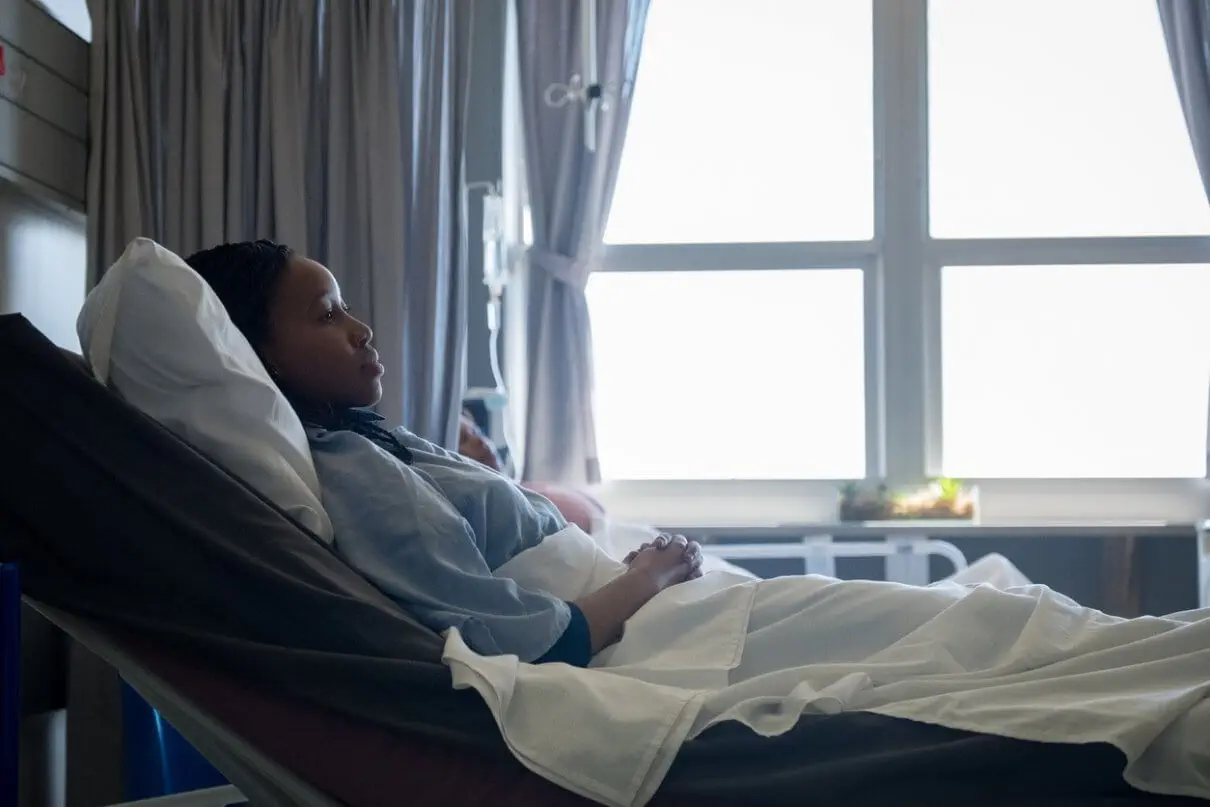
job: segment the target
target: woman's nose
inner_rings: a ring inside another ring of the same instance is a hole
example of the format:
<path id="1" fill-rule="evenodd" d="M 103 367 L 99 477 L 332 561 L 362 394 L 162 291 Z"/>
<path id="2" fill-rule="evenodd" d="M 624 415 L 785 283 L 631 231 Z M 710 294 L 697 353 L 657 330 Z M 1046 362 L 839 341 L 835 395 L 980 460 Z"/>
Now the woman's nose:
<path id="1" fill-rule="evenodd" d="M 361 330 L 357 336 L 357 346 L 363 348 L 371 342 L 373 338 L 373 332 L 371 328 L 363 323 L 361 323 Z"/>

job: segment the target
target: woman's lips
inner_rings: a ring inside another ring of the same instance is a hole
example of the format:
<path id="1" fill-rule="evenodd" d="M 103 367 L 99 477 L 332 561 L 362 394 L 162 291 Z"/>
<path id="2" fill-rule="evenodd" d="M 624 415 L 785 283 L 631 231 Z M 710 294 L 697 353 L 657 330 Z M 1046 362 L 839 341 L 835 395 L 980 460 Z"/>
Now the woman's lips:
<path id="1" fill-rule="evenodd" d="M 385 368 L 379 359 L 379 355 L 377 351 L 371 351 L 369 355 L 369 361 L 363 366 L 366 371 L 376 377 L 382 376 L 385 372 Z"/>

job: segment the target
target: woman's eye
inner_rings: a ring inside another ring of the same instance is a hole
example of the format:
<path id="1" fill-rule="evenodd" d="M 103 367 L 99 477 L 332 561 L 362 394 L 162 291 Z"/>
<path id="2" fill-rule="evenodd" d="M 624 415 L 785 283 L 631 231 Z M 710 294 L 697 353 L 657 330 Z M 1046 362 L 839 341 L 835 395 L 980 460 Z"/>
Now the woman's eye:
<path id="1" fill-rule="evenodd" d="M 326 322 L 330 322 L 334 320 L 336 316 L 336 310 L 329 310 L 324 314 L 323 319 Z"/>

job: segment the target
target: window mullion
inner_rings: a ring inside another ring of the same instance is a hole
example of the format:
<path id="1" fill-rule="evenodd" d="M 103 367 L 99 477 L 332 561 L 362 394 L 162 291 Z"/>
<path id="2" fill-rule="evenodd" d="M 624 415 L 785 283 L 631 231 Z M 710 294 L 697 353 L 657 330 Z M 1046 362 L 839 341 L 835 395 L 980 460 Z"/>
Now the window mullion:
<path id="1" fill-rule="evenodd" d="M 927 338 L 931 322 L 939 321 L 937 285 L 925 265 L 925 245 L 927 238 L 927 45 L 926 0 L 874 0 L 874 84 L 876 171 L 876 237 L 881 249 L 868 289 L 875 291 L 866 309 L 872 316 L 867 326 L 867 356 L 876 385 L 868 408 L 872 447 L 869 474 L 896 484 L 920 482 L 931 468 L 936 440 L 931 439 Z"/>
<path id="2" fill-rule="evenodd" d="M 939 265 L 952 266 L 1007 265 L 1150 264 L 1183 263 L 1204 263 L 1210 251 L 1210 236 L 1180 236 L 961 239 L 934 240 L 930 245 L 930 253 Z"/>
<path id="3" fill-rule="evenodd" d="M 657 244 L 607 245 L 604 251 L 599 271 L 726 271 L 776 269 L 825 269 L 859 267 L 872 263 L 875 253 L 875 244 L 869 241 L 836 241 L 830 242 L 778 243 Z"/>

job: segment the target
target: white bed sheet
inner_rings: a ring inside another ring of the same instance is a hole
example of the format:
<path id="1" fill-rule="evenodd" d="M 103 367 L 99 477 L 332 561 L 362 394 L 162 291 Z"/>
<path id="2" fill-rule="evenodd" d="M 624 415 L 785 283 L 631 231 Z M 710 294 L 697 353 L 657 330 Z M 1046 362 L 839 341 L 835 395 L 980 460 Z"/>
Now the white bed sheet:
<path id="1" fill-rule="evenodd" d="M 1210 797 L 1210 766 L 1203 738 L 1210 735 L 1210 610 L 1128 621 L 1085 608 L 1041 585 L 997 587 L 969 582 L 979 564 L 966 571 L 967 582 L 949 580 L 926 588 L 808 576 L 756 581 L 721 570 L 661 593 L 628 622 L 623 641 L 598 656 L 591 669 L 521 664 L 513 657 L 477 657 L 454 631 L 449 632 L 444 654 L 458 688 L 475 688 L 489 705 L 511 750 L 523 764 L 556 783 L 607 805 L 643 805 L 653 796 L 682 743 L 720 720 L 739 720 L 765 736 L 788 731 L 803 712 L 867 711 L 929 723 L 1035 741 L 1114 744 L 1127 755 L 1126 780 L 1143 791 Z M 512 560 L 499 572 L 571 600 L 621 572 L 620 565 L 574 526 Z M 1011 570 L 995 561 L 991 565 L 1012 584 Z"/>

